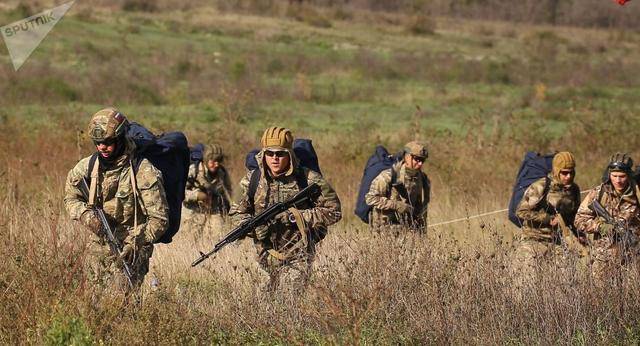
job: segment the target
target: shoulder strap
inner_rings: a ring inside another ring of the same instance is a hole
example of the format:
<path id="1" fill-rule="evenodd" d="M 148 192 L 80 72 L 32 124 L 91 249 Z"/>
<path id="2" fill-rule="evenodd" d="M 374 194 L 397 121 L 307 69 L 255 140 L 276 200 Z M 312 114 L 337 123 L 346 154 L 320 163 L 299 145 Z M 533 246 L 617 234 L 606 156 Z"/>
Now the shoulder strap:
<path id="1" fill-rule="evenodd" d="M 307 187 L 308 185 L 308 180 L 304 170 L 305 169 L 301 167 L 295 170 L 296 180 L 299 190 L 301 190 Z"/>
<path id="2" fill-rule="evenodd" d="M 99 168 L 99 162 L 96 166 L 97 159 L 99 154 L 96 152 L 89 158 L 89 165 L 87 173 L 89 176 L 88 178 L 90 183 L 89 192 L 89 196 L 88 205 L 91 207 L 95 206 L 95 199 L 97 195 L 97 185 L 99 177 L 98 178 Z"/>
<path id="3" fill-rule="evenodd" d="M 394 168 L 393 166 L 389 169 L 391 169 L 391 180 L 389 186 L 389 190 L 388 188 L 389 193 L 387 197 L 388 197 L 391 195 L 391 191 L 394 185 L 396 184 L 397 180 L 397 173 Z"/>
<path id="4" fill-rule="evenodd" d="M 605 184 L 601 184 L 597 199 L 597 200 L 600 204 L 602 202 L 602 198 L 604 194 L 604 192 Z"/>
<path id="5" fill-rule="evenodd" d="M 260 168 L 256 168 L 258 169 L 253 170 L 251 174 L 247 193 L 250 202 L 253 206 L 255 195 L 261 174 Z"/>

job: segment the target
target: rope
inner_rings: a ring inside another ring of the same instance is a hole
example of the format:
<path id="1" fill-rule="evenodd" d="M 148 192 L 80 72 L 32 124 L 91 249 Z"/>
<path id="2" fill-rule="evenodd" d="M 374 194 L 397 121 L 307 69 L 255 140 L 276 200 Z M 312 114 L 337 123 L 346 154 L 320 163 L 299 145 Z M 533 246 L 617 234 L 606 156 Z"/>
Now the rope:
<path id="1" fill-rule="evenodd" d="M 445 225 L 462 221 L 464 221 L 491 215 L 502 213 L 508 211 L 508 209 L 500 209 L 502 210 L 498 210 L 484 213 L 466 217 L 459 218 L 434 224 L 428 225 L 427 229 L 428 228 Z M 589 192 L 591 189 L 587 190 L 586 190 L 579 192 L 582 194 Z"/>

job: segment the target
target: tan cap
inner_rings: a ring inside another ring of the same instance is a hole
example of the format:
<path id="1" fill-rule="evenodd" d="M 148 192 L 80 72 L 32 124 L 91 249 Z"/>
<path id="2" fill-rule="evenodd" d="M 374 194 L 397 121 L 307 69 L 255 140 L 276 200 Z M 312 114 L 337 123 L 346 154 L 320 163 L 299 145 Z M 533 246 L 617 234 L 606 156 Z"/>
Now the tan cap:
<path id="1" fill-rule="evenodd" d="M 268 127 L 265 131 L 261 139 L 261 144 L 263 149 L 267 148 L 271 149 L 292 150 L 293 142 L 293 137 L 291 131 L 288 129 L 280 127 Z"/>
<path id="2" fill-rule="evenodd" d="M 428 151 L 425 144 L 421 142 L 417 141 L 411 141 L 405 145 L 404 150 L 405 154 L 410 154 L 420 158 L 426 159 L 428 156 Z"/>

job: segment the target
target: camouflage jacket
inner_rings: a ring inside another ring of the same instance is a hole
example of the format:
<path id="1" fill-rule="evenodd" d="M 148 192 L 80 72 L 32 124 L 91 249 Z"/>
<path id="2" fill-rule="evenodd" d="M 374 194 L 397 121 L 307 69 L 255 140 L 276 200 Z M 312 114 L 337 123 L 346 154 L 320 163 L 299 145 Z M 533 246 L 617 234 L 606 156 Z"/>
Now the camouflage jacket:
<path id="1" fill-rule="evenodd" d="M 102 207 L 116 237 L 122 242 L 130 233 L 139 234 L 144 231 L 146 241 L 153 242 L 160 238 L 168 227 L 168 205 L 163 185 L 161 172 L 145 159 L 141 161 L 135 177 L 137 182 L 138 196 L 138 205 L 135 204 L 134 193 L 130 177 L 130 164 L 129 155 L 125 155 L 112 164 L 106 167 L 97 159 L 95 164 L 100 164 L 99 169 L 96 204 Z M 68 173 L 65 189 L 64 204 L 72 219 L 79 220 L 82 214 L 90 210 L 84 197 L 78 187 L 82 178 L 90 176 L 88 171 L 90 156 L 78 162 L 74 168 Z M 137 217 L 138 229 L 134 231 L 134 211 Z M 95 241 L 102 243 L 96 236 Z"/>
<path id="2" fill-rule="evenodd" d="M 591 190 L 582 202 L 578 210 L 575 221 L 575 225 L 577 229 L 594 235 L 594 247 L 608 247 L 613 243 L 613 239 L 608 239 L 611 237 L 604 237 L 600 235 L 598 229 L 600 224 L 605 221 L 596 216 L 595 212 L 590 209 L 591 203 L 601 195 L 600 202 L 605 209 L 613 217 L 624 222 L 628 229 L 635 233 L 636 235 L 640 235 L 640 208 L 634 187 L 632 184 L 624 194 L 618 194 L 610 183 L 604 183 Z"/>
<path id="3" fill-rule="evenodd" d="M 341 205 L 337 195 L 333 189 L 319 173 L 298 166 L 288 174 L 276 177 L 272 177 L 263 163 L 263 153 L 259 152 L 256 156 L 261 175 L 252 204 L 248 191 L 251 176 L 254 171 L 249 171 L 240 182 L 240 199 L 232 205 L 229 213 L 232 223 L 236 226 L 251 218 L 273 204 L 284 201 L 295 195 L 299 190 L 296 178 L 296 170 L 302 169 L 309 184 L 316 183 L 321 187 L 322 194 L 314 203 L 301 211 L 311 243 L 317 242 L 326 235 L 328 226 L 338 222 L 341 218 Z M 275 222 L 269 229 L 270 235 L 267 239 L 255 242 L 259 256 L 263 256 L 267 251 L 272 250 L 285 254 L 289 257 L 295 256 L 300 242 L 300 232 L 294 224 L 286 228 Z M 295 157 L 291 164 L 296 165 Z"/>
<path id="4" fill-rule="evenodd" d="M 232 192 L 232 188 L 229 176 L 225 168 L 219 166 L 215 174 L 211 174 L 202 161 L 199 164 L 190 164 L 185 194 L 184 206 L 197 212 L 221 214 L 226 214 L 230 205 Z M 199 191 L 207 193 L 210 202 L 199 202 L 196 195 Z"/>
<path id="5" fill-rule="evenodd" d="M 536 181 L 527 188 L 520 203 L 517 208 L 516 215 L 523 220 L 522 230 L 524 238 L 539 240 L 558 240 L 561 233 L 558 226 L 552 227 L 550 224 L 556 213 L 560 214 L 568 227 L 572 226 L 580 203 L 580 187 L 574 183 L 567 187 L 557 182 L 550 176 Z M 549 185 L 547 195 L 544 194 L 545 185 L 549 178 Z"/>
<path id="6" fill-rule="evenodd" d="M 427 222 L 428 204 L 430 200 L 430 183 L 427 176 L 422 171 L 417 177 L 411 177 L 405 173 L 405 167 L 402 162 L 398 162 L 391 168 L 383 171 L 372 181 L 369 191 L 365 196 L 365 200 L 368 205 L 372 206 L 372 210 L 370 214 L 370 224 L 374 227 L 380 227 L 395 224 L 403 225 L 421 230 L 426 230 L 427 226 Z M 413 207 L 413 215 L 401 215 L 396 211 L 395 204 L 397 200 L 408 204 Z M 392 188 L 392 169 L 396 171 L 396 184 Z M 406 194 L 402 191 L 406 189 Z"/>

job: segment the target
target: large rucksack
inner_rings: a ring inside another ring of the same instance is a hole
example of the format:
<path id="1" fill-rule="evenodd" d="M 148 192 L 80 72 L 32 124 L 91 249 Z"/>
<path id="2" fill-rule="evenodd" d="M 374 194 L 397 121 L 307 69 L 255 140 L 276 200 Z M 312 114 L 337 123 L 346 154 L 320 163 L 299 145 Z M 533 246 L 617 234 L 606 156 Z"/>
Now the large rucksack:
<path id="1" fill-rule="evenodd" d="M 392 167 L 399 159 L 399 155 L 391 155 L 383 145 L 377 145 L 374 152 L 369 158 L 365 166 L 357 198 L 355 213 L 363 222 L 368 223 L 369 221 L 369 214 L 372 208 L 373 207 L 366 203 L 365 196 L 369 192 L 372 181 L 383 171 Z M 395 170 L 392 169 L 392 185 L 395 184 L 396 179 L 397 179 Z"/>
<path id="2" fill-rule="evenodd" d="M 521 219 L 517 217 L 516 212 L 525 192 L 530 185 L 541 178 L 548 176 L 552 169 L 552 162 L 555 154 L 550 154 L 542 155 L 532 151 L 526 153 L 516 177 L 516 180 L 513 188 L 508 210 L 509 214 L 509 220 L 517 226 L 521 227 L 523 223 Z M 550 180 L 546 178 L 543 196 L 549 192 Z"/>
<path id="3" fill-rule="evenodd" d="M 182 132 L 172 132 L 156 135 L 138 123 L 131 122 L 125 135 L 134 141 L 136 145 L 136 150 L 133 161 L 133 169 L 136 174 L 142 161 L 146 158 L 155 167 L 162 172 L 163 184 L 169 208 L 169 226 L 157 243 L 170 243 L 174 235 L 178 232 L 180 224 L 182 203 L 184 199 L 186 183 L 190 161 L 190 154 L 187 139 Z M 94 153 L 90 159 L 88 172 L 91 172 L 99 153 Z"/>
<path id="4" fill-rule="evenodd" d="M 321 171 L 319 165 L 317 155 L 310 139 L 295 139 L 293 145 L 293 151 L 299 162 L 300 166 L 311 170 L 321 175 Z M 254 198 L 261 174 L 261 172 L 258 168 L 258 164 L 255 156 L 261 150 L 257 149 L 253 149 L 246 155 L 245 162 L 245 166 L 248 171 L 253 171 L 248 188 L 247 193 L 252 203 Z M 296 170 L 296 181 L 299 189 L 301 190 L 307 187 L 308 185 L 307 177 L 302 170 Z"/>

